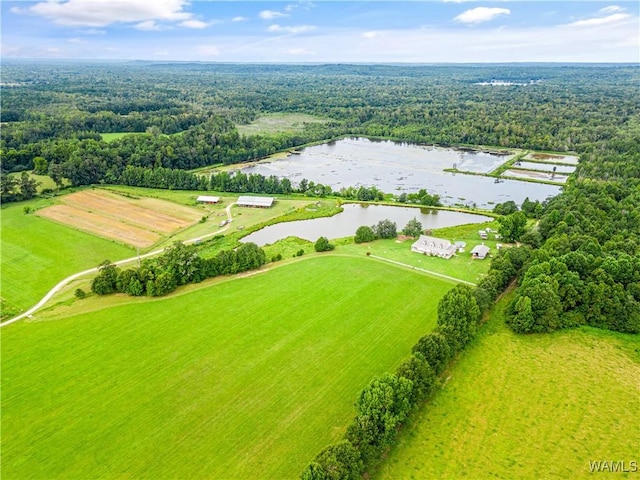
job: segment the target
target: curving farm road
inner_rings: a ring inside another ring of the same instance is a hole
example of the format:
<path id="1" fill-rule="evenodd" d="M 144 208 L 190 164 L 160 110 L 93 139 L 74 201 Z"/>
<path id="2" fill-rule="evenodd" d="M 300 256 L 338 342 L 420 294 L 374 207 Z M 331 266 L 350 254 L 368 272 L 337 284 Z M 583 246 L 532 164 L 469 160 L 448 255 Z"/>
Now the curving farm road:
<path id="1" fill-rule="evenodd" d="M 28 310 L 19 315 L 0 324 L 0 328 L 9 325 L 26 317 L 30 317 L 43 306 L 57 293 L 70 282 L 85 275 L 97 272 L 99 267 L 89 269 L 79 272 L 64 279 L 57 284 L 35 305 Z M 113 262 L 118 266 L 132 262 L 145 258 L 161 254 L 166 247 L 145 254 Z M 223 228 L 211 233 L 184 241 L 183 243 L 188 244 L 194 243 L 228 230 L 228 225 Z M 228 220 L 232 221 L 231 207 L 236 203 L 231 203 L 225 209 Z"/>

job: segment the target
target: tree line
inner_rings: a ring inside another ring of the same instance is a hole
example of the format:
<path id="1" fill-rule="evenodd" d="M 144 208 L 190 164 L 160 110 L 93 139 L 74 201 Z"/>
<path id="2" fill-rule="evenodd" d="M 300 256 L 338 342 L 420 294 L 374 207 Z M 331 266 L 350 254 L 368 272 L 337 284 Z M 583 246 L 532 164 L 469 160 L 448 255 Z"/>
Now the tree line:
<path id="1" fill-rule="evenodd" d="M 463 285 L 458 285 L 445 294 L 439 302 L 437 312 L 437 328 L 419 339 L 412 349 L 411 355 L 404 360 L 395 372 L 374 378 L 361 392 L 355 402 L 356 413 L 341 440 L 322 449 L 304 469 L 300 478 L 306 480 L 360 479 L 365 472 L 372 472 L 392 445 L 400 428 L 410 415 L 423 405 L 443 383 L 443 376 L 453 361 L 475 337 L 483 316 L 491 307 L 497 297 L 519 273 L 529 259 L 532 250 L 527 247 L 503 249 L 493 260 L 488 273 L 479 285 L 474 288 Z"/>
<path id="2" fill-rule="evenodd" d="M 256 269 L 266 263 L 266 256 L 263 250 L 253 243 L 244 243 L 234 250 L 224 250 L 210 258 L 201 258 L 195 245 L 186 245 L 178 241 L 166 249 L 159 257 L 142 261 L 138 267 L 121 269 L 106 259 L 99 267 L 99 272 L 91 282 L 91 291 L 99 295 L 115 293 L 124 293 L 134 296 L 163 296 L 173 291 L 179 286 L 189 283 L 198 283 L 208 278 L 224 275 L 229 275 Z"/>

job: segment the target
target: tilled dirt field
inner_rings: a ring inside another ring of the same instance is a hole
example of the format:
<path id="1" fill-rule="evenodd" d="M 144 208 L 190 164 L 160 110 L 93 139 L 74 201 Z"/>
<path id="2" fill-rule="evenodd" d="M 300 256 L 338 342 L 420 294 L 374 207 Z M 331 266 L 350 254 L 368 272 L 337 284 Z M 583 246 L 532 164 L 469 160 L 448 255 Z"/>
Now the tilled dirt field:
<path id="1" fill-rule="evenodd" d="M 38 215 L 45 217 L 81 230 L 119 241 L 137 247 L 149 247 L 166 235 L 192 224 L 201 218 L 202 213 L 196 209 L 157 199 L 146 198 L 134 199 L 99 190 L 76 192 L 62 198 L 62 204 L 52 206 L 39 211 Z"/>

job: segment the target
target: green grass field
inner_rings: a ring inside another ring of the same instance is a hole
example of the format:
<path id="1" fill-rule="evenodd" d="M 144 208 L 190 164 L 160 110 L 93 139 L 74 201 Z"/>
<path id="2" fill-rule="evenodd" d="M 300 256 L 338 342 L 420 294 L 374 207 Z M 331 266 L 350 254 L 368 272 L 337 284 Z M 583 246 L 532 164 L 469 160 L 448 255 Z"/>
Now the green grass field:
<path id="1" fill-rule="evenodd" d="M 133 132 L 116 132 L 114 133 L 101 133 L 102 140 L 108 143 L 119 139 L 125 136 L 130 135 L 134 135 L 139 134 L 141 133 Z"/>
<path id="2" fill-rule="evenodd" d="M 244 125 L 237 125 L 237 129 L 240 134 L 249 136 L 254 135 L 295 132 L 301 131 L 304 127 L 304 123 L 325 123 L 327 120 L 311 115 L 296 113 L 278 113 L 261 116 L 250 124 Z"/>
<path id="3" fill-rule="evenodd" d="M 2 331 L 2 473 L 4 479 L 91 478 L 295 478 L 310 459 L 325 445 L 340 438 L 354 413 L 353 404 L 359 391 L 376 375 L 391 371 L 407 356 L 416 339 L 433 328 L 437 301 L 452 285 L 369 259 L 322 255 L 306 259 L 251 276 L 200 286 L 197 290 L 163 299 L 145 300 L 64 319 L 11 325 Z"/>
<path id="4" fill-rule="evenodd" d="M 15 306 L 24 309 L 32 306 L 49 290 L 57 283 L 69 275 L 94 267 L 106 259 L 117 260 L 135 255 L 135 250 L 114 242 L 84 233 L 31 214 L 23 214 L 25 204 L 37 208 L 44 205 L 51 204 L 50 200 L 39 199 L 34 201 L 10 204 L 2 208 L 1 215 L 2 238 L 1 273 L 2 297 Z"/>
<path id="5" fill-rule="evenodd" d="M 29 176 L 33 179 L 38 183 L 37 188 L 37 192 L 40 193 L 45 189 L 55 190 L 57 187 L 54 181 L 47 175 L 42 175 L 34 174 L 33 171 L 28 171 Z M 15 173 L 11 173 L 8 175 L 18 178 L 20 178 L 22 172 Z M 65 184 L 69 184 L 68 183 L 65 179 Z"/>
<path id="6" fill-rule="evenodd" d="M 375 478 L 384 479 L 468 478 L 476 479 L 501 478 L 625 478 L 625 474 L 590 474 L 589 461 L 601 460 L 616 461 L 638 461 L 640 438 L 638 423 L 640 416 L 640 337 L 586 328 L 549 334 L 520 336 L 513 333 L 503 323 L 503 302 L 476 341 L 470 346 L 450 372 L 450 378 L 444 389 L 414 417 L 401 433 L 397 442 Z"/>

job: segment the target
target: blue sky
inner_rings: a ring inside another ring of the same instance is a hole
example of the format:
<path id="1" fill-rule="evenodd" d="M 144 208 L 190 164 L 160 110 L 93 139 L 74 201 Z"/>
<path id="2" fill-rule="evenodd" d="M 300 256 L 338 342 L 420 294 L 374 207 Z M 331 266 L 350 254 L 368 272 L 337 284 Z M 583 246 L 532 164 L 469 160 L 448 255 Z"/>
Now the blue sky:
<path id="1" fill-rule="evenodd" d="M 269 1 L 99 0 L 3 1 L 1 5 L 1 36 L 2 58 L 50 58 L 127 59 L 238 62 L 408 62 L 412 63 L 471 62 L 640 62 L 640 1 L 532 1 L 502 0 L 378 1 L 356 2 L 319 0 L 307 1 Z"/>

